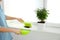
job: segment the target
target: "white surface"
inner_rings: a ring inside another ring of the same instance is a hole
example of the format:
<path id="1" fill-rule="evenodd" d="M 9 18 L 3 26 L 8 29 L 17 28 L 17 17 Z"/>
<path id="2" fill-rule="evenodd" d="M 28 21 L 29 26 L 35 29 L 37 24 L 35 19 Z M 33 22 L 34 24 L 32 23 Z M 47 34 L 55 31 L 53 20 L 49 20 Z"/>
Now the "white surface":
<path id="1" fill-rule="evenodd" d="M 45 23 L 44 27 L 44 31 L 47 32 L 53 33 L 60 34 L 60 24 L 58 23 L 53 23 L 49 22 L 51 23 L 48 22 L 46 23 Z"/>
<path id="2" fill-rule="evenodd" d="M 44 31 L 45 32 L 53 33 L 60 34 L 60 28 L 55 28 L 47 27 L 49 28 L 45 28 Z"/>
<path id="3" fill-rule="evenodd" d="M 45 25 L 47 27 L 59 28 L 60 28 L 60 23 L 58 23 L 46 22 Z"/>
<path id="4" fill-rule="evenodd" d="M 56 24 L 54 26 L 54 28 L 50 23 L 46 24 L 47 23 L 43 24 L 38 23 L 34 22 L 36 23 L 32 23 L 38 27 L 38 31 L 31 31 L 30 34 L 26 35 L 25 36 L 12 34 L 13 38 L 13 40 L 60 40 L 60 32 L 59 34 L 60 30 L 59 28 L 55 26 Z M 49 26 L 46 25 L 50 24 L 49 25 Z M 50 28 L 50 26 L 51 26 L 51 27 Z M 44 29 L 44 30 L 43 31 L 43 29 Z"/>
<path id="5" fill-rule="evenodd" d="M 20 35 L 12 34 L 13 40 L 60 40 L 60 34 L 51 33 L 45 32 L 32 31 L 31 30 L 30 34 L 24 36 Z"/>
<path id="6" fill-rule="evenodd" d="M 50 23 L 46 24 L 41 24 L 34 22 L 36 23 L 31 23 L 34 25 L 32 29 L 30 30 L 35 30 L 35 28 L 38 28 L 38 31 L 31 31 L 28 35 L 22 36 L 24 35 L 17 35 L 13 33 L 11 34 L 13 38 L 12 40 L 60 40 L 60 28 L 59 28 L 54 25 L 54 28 Z M 7 20 L 7 25 L 8 23 L 9 27 L 16 28 L 24 28 L 22 23 L 21 23 L 16 20 Z M 48 26 L 48 24 L 49 24 L 49 25 Z M 50 28 L 50 26 L 51 26 L 51 27 Z"/>
<path id="7" fill-rule="evenodd" d="M 25 28 L 23 23 L 18 22 L 20 21 L 14 20 L 7 20 L 8 27 L 21 29 L 26 29 L 34 31 L 47 32 L 60 34 L 60 24 L 52 23 L 47 23 L 43 24 L 34 22 L 30 24 L 32 24 L 32 27 L 30 28 Z"/>
<path id="8" fill-rule="evenodd" d="M 41 32 L 46 32 L 51 33 L 60 34 L 60 24 L 59 23 L 55 23 L 47 22 L 43 24 L 41 23 L 35 23 L 37 22 L 33 23 L 38 27 L 38 31 Z"/>
<path id="9" fill-rule="evenodd" d="M 37 30 L 36 24 L 35 26 L 32 22 L 31 24 L 33 25 L 32 26 L 31 28 L 25 28 L 23 23 L 21 23 L 17 20 L 7 20 L 7 23 L 8 27 L 14 28 L 23 29 L 33 30 Z"/>

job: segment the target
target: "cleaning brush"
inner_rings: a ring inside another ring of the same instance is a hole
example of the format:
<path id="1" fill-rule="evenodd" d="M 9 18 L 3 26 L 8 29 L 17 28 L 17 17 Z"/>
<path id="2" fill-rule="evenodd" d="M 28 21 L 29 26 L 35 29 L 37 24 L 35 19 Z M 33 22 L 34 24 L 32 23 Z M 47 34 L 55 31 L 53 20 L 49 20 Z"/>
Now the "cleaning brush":
<path id="1" fill-rule="evenodd" d="M 28 22 L 24 22 L 24 27 L 27 28 L 31 28 L 32 26 L 32 24 Z"/>

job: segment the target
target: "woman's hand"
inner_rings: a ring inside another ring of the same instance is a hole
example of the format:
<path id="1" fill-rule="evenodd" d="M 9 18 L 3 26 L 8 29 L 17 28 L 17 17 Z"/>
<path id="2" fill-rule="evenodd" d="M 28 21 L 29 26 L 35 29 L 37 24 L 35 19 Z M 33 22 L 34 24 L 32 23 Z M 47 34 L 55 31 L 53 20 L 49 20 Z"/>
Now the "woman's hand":
<path id="1" fill-rule="evenodd" d="M 20 29 L 10 28 L 5 28 L 1 27 L 0 30 L 0 32 L 12 32 L 18 34 L 20 34 Z"/>
<path id="2" fill-rule="evenodd" d="M 20 22 L 23 23 L 25 21 L 23 19 L 14 17 L 6 16 L 6 20 L 11 20 L 16 19 Z"/>
<path id="3" fill-rule="evenodd" d="M 16 34 L 20 34 L 20 30 L 18 29 L 13 32 Z"/>
<path id="4" fill-rule="evenodd" d="M 20 18 L 16 18 L 19 22 L 23 23 L 24 21 L 24 20 Z"/>
<path id="5" fill-rule="evenodd" d="M 20 31 L 20 29 L 12 29 L 12 32 L 16 34 L 21 34 Z"/>

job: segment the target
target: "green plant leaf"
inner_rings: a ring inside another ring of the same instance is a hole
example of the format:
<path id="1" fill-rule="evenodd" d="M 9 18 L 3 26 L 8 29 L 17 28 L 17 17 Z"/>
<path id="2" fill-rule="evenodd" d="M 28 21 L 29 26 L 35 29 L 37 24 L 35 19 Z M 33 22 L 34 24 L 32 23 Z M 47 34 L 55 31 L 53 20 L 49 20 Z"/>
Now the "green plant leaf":
<path id="1" fill-rule="evenodd" d="M 37 18 L 40 20 L 44 20 L 47 19 L 49 13 L 48 12 L 45 8 L 41 9 L 37 9 L 36 14 L 37 14 Z"/>

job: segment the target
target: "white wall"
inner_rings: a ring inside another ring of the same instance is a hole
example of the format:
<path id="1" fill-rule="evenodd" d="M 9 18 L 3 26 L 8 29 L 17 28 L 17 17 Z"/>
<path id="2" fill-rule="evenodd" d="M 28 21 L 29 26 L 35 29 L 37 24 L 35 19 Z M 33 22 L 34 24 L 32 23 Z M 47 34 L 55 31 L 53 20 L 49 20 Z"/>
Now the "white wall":
<path id="1" fill-rule="evenodd" d="M 31 21 L 35 22 L 39 19 L 36 18 L 36 13 L 35 15 L 36 11 L 35 13 L 36 8 L 40 8 L 38 7 L 42 8 L 43 6 L 43 0 L 4 0 L 4 4 L 5 14 L 10 16 L 17 17 L 24 19 L 26 21 Z M 49 15 L 47 21 L 47 22 L 60 23 L 60 0 L 45 0 L 47 1 L 47 5 L 46 4 L 46 2 L 45 4 L 46 6 L 44 7 L 48 7 L 46 8 L 48 9 L 50 14 Z"/>
<path id="2" fill-rule="evenodd" d="M 49 15 L 48 19 L 47 20 L 48 22 L 59 23 L 60 23 L 60 0 L 47 0 L 47 9 L 48 9 L 50 14 Z"/>
<path id="3" fill-rule="evenodd" d="M 32 22 L 30 21 L 37 22 L 35 21 L 39 19 L 36 18 L 36 9 L 38 8 L 42 8 L 43 6 L 43 0 L 4 0 L 4 6 L 5 14 L 11 16 L 21 18 L 25 20 L 25 21 L 29 21 Z"/>

